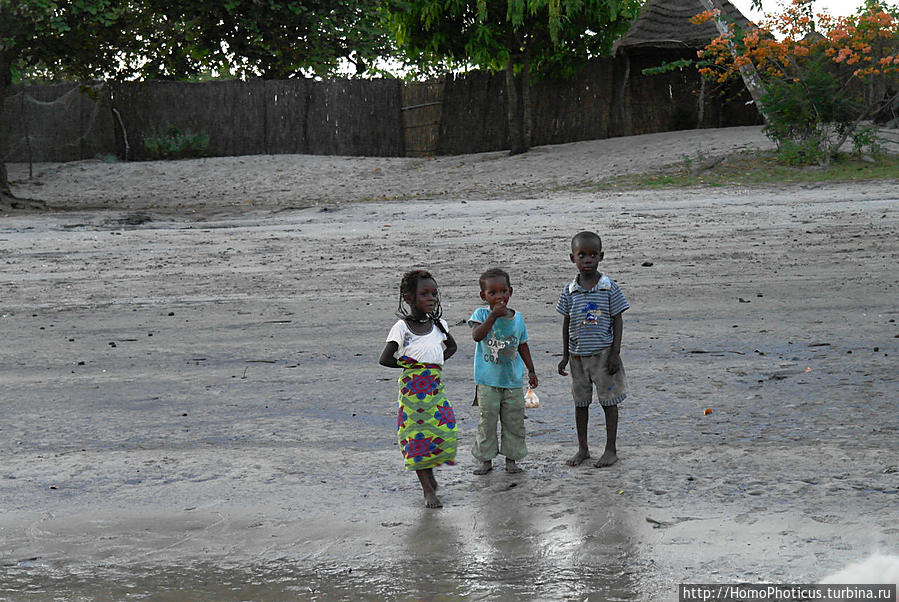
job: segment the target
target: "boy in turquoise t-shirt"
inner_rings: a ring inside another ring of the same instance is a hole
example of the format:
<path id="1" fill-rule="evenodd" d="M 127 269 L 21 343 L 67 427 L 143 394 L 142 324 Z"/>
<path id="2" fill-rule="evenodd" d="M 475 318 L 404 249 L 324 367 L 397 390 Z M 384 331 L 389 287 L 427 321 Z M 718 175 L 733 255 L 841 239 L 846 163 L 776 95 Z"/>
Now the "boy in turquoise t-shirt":
<path id="1" fill-rule="evenodd" d="M 491 471 L 493 458 L 500 453 L 506 457 L 506 471 L 512 473 L 522 471 L 515 462 L 526 456 L 524 416 L 525 402 L 522 387 L 525 366 L 528 371 L 528 382 L 532 389 L 539 385 L 527 343 L 528 335 L 521 313 L 506 306 L 513 291 L 508 273 L 494 267 L 480 276 L 480 297 L 489 304 L 489 309 L 481 307 L 475 310 L 469 320 L 473 340 L 477 342 L 474 363 L 474 373 L 479 411 L 478 431 L 472 454 L 481 463 L 473 473 L 483 475 Z M 501 441 L 497 441 L 497 420 L 501 422 Z"/>

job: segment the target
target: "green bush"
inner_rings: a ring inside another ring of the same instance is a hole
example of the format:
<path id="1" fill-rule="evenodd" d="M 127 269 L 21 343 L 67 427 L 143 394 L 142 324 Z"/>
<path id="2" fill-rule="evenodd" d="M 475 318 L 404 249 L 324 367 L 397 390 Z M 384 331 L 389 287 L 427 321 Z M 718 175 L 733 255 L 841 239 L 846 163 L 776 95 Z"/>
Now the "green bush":
<path id="1" fill-rule="evenodd" d="M 209 142 L 209 135 L 203 132 L 194 133 L 188 129 L 183 132 L 174 126 L 169 126 L 165 133 L 151 135 L 144 138 L 144 146 L 148 156 L 151 160 L 196 158 L 205 156 L 208 150 Z"/>
<path id="2" fill-rule="evenodd" d="M 802 79 L 775 80 L 768 83 L 767 93 L 761 101 L 769 116 L 763 131 L 778 145 L 778 158 L 785 164 L 795 166 L 817 164 L 826 165 L 837 151 L 843 135 L 854 127 L 854 121 L 860 109 L 840 89 L 840 84 L 830 71 L 825 56 L 811 56 L 805 63 Z"/>
<path id="3" fill-rule="evenodd" d="M 866 125 L 858 127 L 851 135 L 853 147 L 853 155 L 860 156 L 866 152 L 876 159 L 882 158 L 886 151 L 883 143 L 883 139 L 878 135 L 878 130 L 874 127 Z"/>
<path id="4" fill-rule="evenodd" d="M 808 56 L 802 63 L 802 78 L 769 81 L 762 103 L 768 114 L 768 120 L 764 127 L 765 134 L 776 143 L 778 160 L 785 165 L 800 166 L 817 164 L 825 166 L 838 157 L 843 142 L 851 141 L 854 156 L 870 155 L 876 159 L 882 156 L 885 150 L 876 128 L 859 124 L 860 118 L 870 111 L 865 105 L 865 89 L 856 82 L 852 85 L 842 84 L 837 72 L 840 68 L 830 63 L 822 53 Z"/>
<path id="5" fill-rule="evenodd" d="M 820 139 L 815 137 L 808 137 L 801 140 L 785 139 L 779 144 L 776 154 L 777 159 L 781 164 L 793 167 L 798 167 L 824 163 L 826 152 Z"/>

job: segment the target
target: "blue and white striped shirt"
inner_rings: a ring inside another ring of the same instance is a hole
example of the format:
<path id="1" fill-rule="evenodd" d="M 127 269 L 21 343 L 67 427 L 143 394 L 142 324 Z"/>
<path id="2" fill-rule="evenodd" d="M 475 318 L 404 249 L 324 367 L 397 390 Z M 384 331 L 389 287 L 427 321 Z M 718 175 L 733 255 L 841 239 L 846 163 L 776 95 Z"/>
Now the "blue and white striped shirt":
<path id="1" fill-rule="evenodd" d="M 606 275 L 602 275 L 598 283 L 590 290 L 583 289 L 576 278 L 563 289 L 556 307 L 558 313 L 569 316 L 569 352 L 574 355 L 593 355 L 612 345 L 614 337 L 612 327 L 612 317 L 628 309 L 629 305 L 618 285 Z"/>

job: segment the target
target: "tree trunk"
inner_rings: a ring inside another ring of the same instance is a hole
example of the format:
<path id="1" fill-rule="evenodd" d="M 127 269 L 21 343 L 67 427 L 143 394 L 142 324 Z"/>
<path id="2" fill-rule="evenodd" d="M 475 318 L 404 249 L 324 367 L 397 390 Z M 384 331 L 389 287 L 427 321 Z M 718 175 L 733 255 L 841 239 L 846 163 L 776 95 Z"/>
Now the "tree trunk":
<path id="1" fill-rule="evenodd" d="M 763 107 L 761 100 L 766 94 L 766 89 L 754 66 L 751 63 L 739 68 L 740 73 L 745 85 L 753 100 L 759 112 L 766 122 L 769 120 L 766 112 Z M 701 4 L 708 10 L 713 11 L 717 10 L 718 15 L 714 20 L 717 30 L 722 36 L 726 36 L 729 32 L 728 23 L 723 19 L 724 11 L 718 0 L 700 0 Z M 728 40 L 728 47 L 733 57 L 736 58 L 736 48 L 732 40 Z"/>
<path id="2" fill-rule="evenodd" d="M 523 151 L 529 151 L 532 141 L 532 124 L 531 97 L 530 72 L 530 50 L 529 45 L 525 45 L 523 68 L 521 78 L 522 83 L 521 96 L 522 132 L 522 143 Z"/>
<path id="3" fill-rule="evenodd" d="M 520 105 L 516 79 L 514 73 L 514 65 L 512 57 L 510 53 L 506 66 L 505 72 L 507 104 L 507 114 L 509 145 L 509 150 L 511 155 L 521 154 L 527 150 L 523 147 L 522 132 L 522 126 L 520 116 Z"/>
<path id="4" fill-rule="evenodd" d="M 630 56 L 622 47 L 621 52 L 625 65 L 623 80 L 617 96 L 617 103 L 613 103 L 614 117 L 613 130 L 609 135 L 622 136 L 631 135 L 632 131 L 631 123 L 628 119 L 628 110 L 627 106 L 628 96 L 628 89 L 631 67 Z"/>
<path id="5" fill-rule="evenodd" d="M 12 196 L 11 195 L 8 179 L 8 175 L 6 166 L 5 161 L 0 160 L 0 194 L 8 196 Z"/>
<path id="6" fill-rule="evenodd" d="M 701 128 L 704 120 L 705 114 L 706 80 L 704 76 L 700 75 L 701 84 L 698 101 L 697 116 L 697 129 Z"/>
<path id="7" fill-rule="evenodd" d="M 5 164 L 5 160 L 8 150 L 8 146 L 5 134 L 7 129 L 3 123 L 4 111 L 3 113 L 4 102 L 11 83 L 10 66 L 6 53 L 0 51 L 0 196 L 10 196 L 10 191 L 7 170 Z M 0 197 L 0 206 L 4 201 Z"/>

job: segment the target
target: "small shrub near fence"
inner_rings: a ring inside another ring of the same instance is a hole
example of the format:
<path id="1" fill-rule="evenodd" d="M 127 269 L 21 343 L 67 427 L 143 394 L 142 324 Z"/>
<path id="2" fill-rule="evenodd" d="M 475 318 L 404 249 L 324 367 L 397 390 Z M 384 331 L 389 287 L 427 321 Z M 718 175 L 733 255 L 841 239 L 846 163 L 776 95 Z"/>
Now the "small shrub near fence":
<path id="1" fill-rule="evenodd" d="M 182 131 L 176 127 L 170 125 L 164 133 L 148 135 L 144 139 L 144 145 L 148 158 L 152 160 L 197 158 L 206 156 L 209 146 L 209 136 L 205 132 L 195 133 L 188 129 Z"/>

